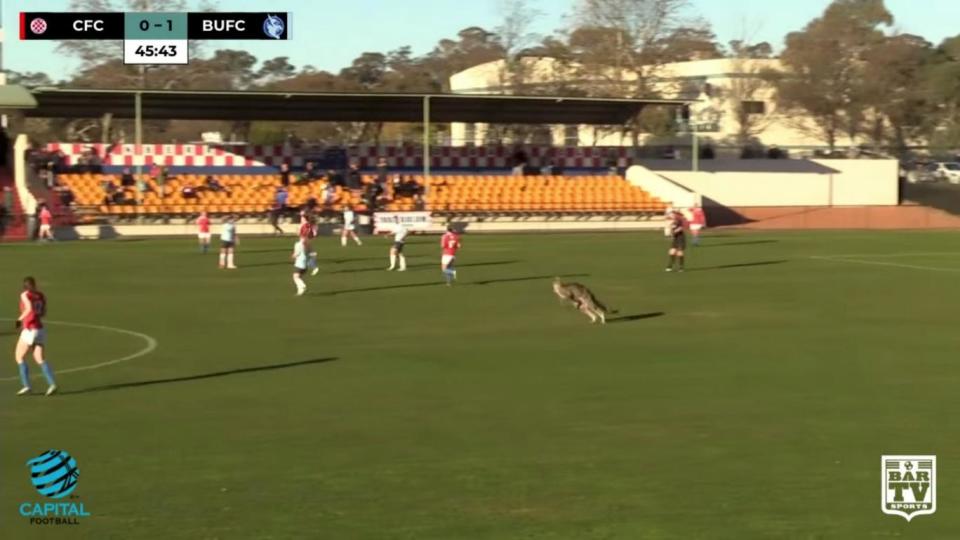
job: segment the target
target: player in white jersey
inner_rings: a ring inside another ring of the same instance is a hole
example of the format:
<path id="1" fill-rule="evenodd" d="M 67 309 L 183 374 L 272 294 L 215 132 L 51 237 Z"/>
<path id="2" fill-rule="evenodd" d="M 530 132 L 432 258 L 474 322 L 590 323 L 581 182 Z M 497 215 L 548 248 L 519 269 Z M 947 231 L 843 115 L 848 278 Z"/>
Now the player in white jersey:
<path id="1" fill-rule="evenodd" d="M 302 296 L 306 291 L 307 287 L 303 277 L 306 272 L 309 265 L 309 249 L 305 239 L 301 238 L 295 242 L 293 252 L 291 257 L 293 261 L 294 271 L 292 275 L 297 291 L 297 296 Z"/>
<path id="2" fill-rule="evenodd" d="M 236 269 L 234 254 L 235 246 L 238 241 L 236 227 L 232 217 L 228 217 L 225 221 L 223 225 L 220 237 L 221 245 L 219 260 L 219 266 L 222 270 L 224 268 L 231 269 Z"/>
<path id="3" fill-rule="evenodd" d="M 348 204 L 349 205 L 344 206 L 343 215 L 344 224 L 341 233 L 341 246 L 344 247 L 347 245 L 347 240 L 348 236 L 352 237 L 358 246 L 362 244 L 355 231 L 355 214 L 352 206 Z"/>
<path id="4" fill-rule="evenodd" d="M 403 250 L 405 243 L 405 239 L 409 233 L 408 229 L 402 224 L 398 223 L 394 233 L 394 242 L 390 250 L 390 265 L 387 271 L 392 271 L 395 269 L 402 271 L 406 271 L 406 260 L 403 254 Z M 399 268 L 397 268 L 397 263 L 399 260 Z"/>

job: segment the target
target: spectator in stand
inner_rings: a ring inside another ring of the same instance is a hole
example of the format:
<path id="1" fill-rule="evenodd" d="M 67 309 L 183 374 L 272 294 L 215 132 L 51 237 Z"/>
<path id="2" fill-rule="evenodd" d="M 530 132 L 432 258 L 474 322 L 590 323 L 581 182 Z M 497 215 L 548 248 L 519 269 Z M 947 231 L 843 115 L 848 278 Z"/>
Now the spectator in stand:
<path id="1" fill-rule="evenodd" d="M 426 207 L 424 197 L 418 192 L 414 197 L 414 211 L 424 211 Z"/>
<path id="2" fill-rule="evenodd" d="M 118 188 L 109 177 L 102 182 L 102 187 L 104 194 L 103 204 L 108 205 L 112 204 L 116 201 L 116 197 L 118 193 Z"/>
<path id="3" fill-rule="evenodd" d="M 336 186 L 332 181 L 328 180 L 323 190 L 324 194 L 324 206 L 329 207 L 333 203 L 335 195 Z"/>
<path id="4" fill-rule="evenodd" d="M 68 186 L 59 186 L 56 190 L 61 205 L 67 207 L 71 207 L 74 203 L 76 199 L 75 195 L 72 191 Z"/>
<path id="5" fill-rule="evenodd" d="M 181 194 L 184 199 L 192 200 L 196 200 L 198 198 L 197 189 L 193 186 L 189 184 L 185 184 L 181 190 Z"/>
<path id="6" fill-rule="evenodd" d="M 382 157 L 378 159 L 377 164 L 376 171 L 377 169 L 376 177 L 376 181 L 381 187 L 385 188 L 388 181 L 388 164 L 386 158 Z"/>
<path id="7" fill-rule="evenodd" d="M 285 162 L 280 165 L 280 182 L 281 186 L 286 187 L 290 186 L 290 177 L 291 175 L 289 165 Z"/>
<path id="8" fill-rule="evenodd" d="M 121 180 L 121 186 L 126 187 L 132 187 L 137 183 L 130 169 L 125 167 L 122 171 Z"/>
<path id="9" fill-rule="evenodd" d="M 209 174 L 205 179 L 204 187 L 209 191 L 214 192 L 226 192 L 229 196 L 230 191 L 213 176 Z"/>
<path id="10" fill-rule="evenodd" d="M 137 191 L 141 196 L 151 190 L 147 181 L 141 177 L 137 179 L 136 184 Z"/>
<path id="11" fill-rule="evenodd" d="M 350 163 L 346 178 L 347 188 L 353 191 L 361 189 L 362 185 L 362 177 L 359 168 L 359 164 L 355 161 Z"/>
<path id="12" fill-rule="evenodd" d="M 166 183 L 170 176 L 166 167 L 164 166 L 157 167 L 155 179 L 157 183 L 159 193 L 161 197 L 165 197 L 166 189 Z"/>
<path id="13" fill-rule="evenodd" d="M 160 168 L 157 164 L 153 164 L 150 168 L 149 171 L 149 175 L 152 180 L 157 181 L 159 180 L 160 172 Z"/>

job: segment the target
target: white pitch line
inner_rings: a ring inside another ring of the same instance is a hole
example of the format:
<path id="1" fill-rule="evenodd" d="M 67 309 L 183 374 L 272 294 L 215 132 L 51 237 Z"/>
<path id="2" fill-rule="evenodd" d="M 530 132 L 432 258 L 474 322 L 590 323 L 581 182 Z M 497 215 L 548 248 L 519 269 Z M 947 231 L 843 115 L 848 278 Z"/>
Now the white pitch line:
<path id="1" fill-rule="evenodd" d="M 148 354 L 154 351 L 158 346 L 158 341 L 154 338 L 146 334 L 130 330 L 107 326 L 82 323 L 78 323 L 61 321 L 46 321 L 45 319 L 44 323 L 93 329 L 124 334 L 130 335 L 141 339 L 146 343 L 145 347 L 129 355 L 119 358 L 95 364 L 60 370 L 55 370 L 56 374 L 70 373 L 93 370 L 126 362 Z M 0 378 L 0 381 L 12 381 L 19 380 L 19 377 L 8 377 L 4 378 Z M 4 319 L 0 318 L 0 321 L 13 321 L 13 319 Z M 33 378 L 40 377 L 37 373 Z M 31 357 L 26 360 L 32 362 Z"/>
<path id="2" fill-rule="evenodd" d="M 875 261 L 868 261 L 835 257 L 811 256 L 810 258 L 818 260 L 822 260 L 830 262 L 835 262 L 866 265 L 885 266 L 919 270 L 955 273 L 960 272 L 960 268 L 948 268 L 913 265 Z"/>

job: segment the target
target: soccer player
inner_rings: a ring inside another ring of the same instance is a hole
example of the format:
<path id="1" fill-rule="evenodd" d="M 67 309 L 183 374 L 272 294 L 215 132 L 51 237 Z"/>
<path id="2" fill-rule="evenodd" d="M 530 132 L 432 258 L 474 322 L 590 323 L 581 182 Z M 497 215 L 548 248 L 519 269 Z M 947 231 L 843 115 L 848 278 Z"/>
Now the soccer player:
<path id="1" fill-rule="evenodd" d="M 676 264 L 677 271 L 684 272 L 684 251 L 686 243 L 685 232 L 687 224 L 680 211 L 674 211 L 669 225 L 669 229 L 671 240 L 671 247 L 668 252 L 669 256 L 668 265 L 665 272 L 673 272 Z"/>
<path id="2" fill-rule="evenodd" d="M 228 217 L 224 222 L 220 236 L 221 242 L 219 261 L 219 268 L 224 269 L 236 269 L 234 253 L 236 244 L 238 240 L 237 236 L 236 225 L 232 217 Z"/>
<path id="3" fill-rule="evenodd" d="M 316 275 L 319 271 L 317 259 L 317 253 L 312 251 L 310 241 L 316 234 L 316 228 L 309 212 L 305 210 L 300 213 L 301 220 L 298 235 L 303 242 L 307 255 L 307 268 L 311 271 L 311 275 Z"/>
<path id="4" fill-rule="evenodd" d="M 456 277 L 456 271 L 454 267 L 455 257 L 457 252 L 461 246 L 459 238 L 452 225 L 448 225 L 445 233 L 441 239 L 442 254 L 441 261 L 441 269 L 448 286 L 451 286 Z"/>
<path id="5" fill-rule="evenodd" d="M 350 235 L 359 247 L 362 243 L 355 232 L 355 214 L 352 205 L 344 205 L 343 216 L 344 223 L 341 233 L 341 246 L 344 247 L 347 245 L 347 239 Z"/>
<path id="6" fill-rule="evenodd" d="M 297 291 L 297 296 L 302 296 L 306 291 L 307 286 L 303 279 L 303 275 L 307 270 L 309 257 L 308 252 L 307 241 L 301 237 L 295 242 L 293 252 L 291 257 L 294 264 L 294 271 L 292 275 Z"/>
<path id="7" fill-rule="evenodd" d="M 35 362 L 39 365 L 48 384 L 46 396 L 53 394 L 57 389 L 52 369 L 44 357 L 45 335 L 42 319 L 46 312 L 46 302 L 44 294 L 40 292 L 33 277 L 26 277 L 23 282 L 24 291 L 20 294 L 20 315 L 15 324 L 21 331 L 15 350 L 15 359 L 18 365 L 19 375 L 23 386 L 17 395 L 25 395 L 31 392 L 27 356 L 32 348 Z"/>
<path id="8" fill-rule="evenodd" d="M 197 220 L 198 232 L 198 240 L 201 253 L 206 254 L 209 248 L 211 236 L 210 227 L 210 220 L 206 212 L 202 212 Z"/>
<path id="9" fill-rule="evenodd" d="M 394 242 L 390 250 L 390 265 L 387 271 L 392 271 L 397 267 L 397 263 L 399 259 L 399 266 L 398 271 L 406 271 L 406 260 L 403 251 L 405 244 L 405 239 L 409 233 L 407 229 L 403 224 L 398 223 L 394 233 Z"/>
<path id="10" fill-rule="evenodd" d="M 695 246 L 699 245 L 700 234 L 702 229 L 706 228 L 706 219 L 705 214 L 701 206 L 697 205 L 691 209 L 691 218 L 690 227 L 692 238 L 692 244 Z"/>

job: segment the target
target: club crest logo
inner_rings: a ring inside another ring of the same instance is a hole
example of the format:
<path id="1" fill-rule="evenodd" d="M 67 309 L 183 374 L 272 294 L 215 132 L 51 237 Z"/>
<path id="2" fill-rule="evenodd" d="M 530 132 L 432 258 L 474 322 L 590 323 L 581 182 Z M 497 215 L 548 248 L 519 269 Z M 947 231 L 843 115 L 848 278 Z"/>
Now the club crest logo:
<path id="1" fill-rule="evenodd" d="M 29 27 L 34 34 L 41 35 L 47 30 L 48 26 L 47 22 L 42 18 L 36 18 L 31 20 Z"/>
<path id="2" fill-rule="evenodd" d="M 932 514 L 936 511 L 936 455 L 884 455 L 881 461 L 882 487 L 882 511 L 886 514 L 901 516 L 910 522 L 916 516 Z"/>
<path id="3" fill-rule="evenodd" d="M 281 39 L 285 30 L 285 25 L 282 19 L 275 15 L 268 15 L 263 24 L 263 30 L 266 36 L 273 39 Z"/>
<path id="4" fill-rule="evenodd" d="M 76 460 L 65 451 L 59 450 L 49 450 L 27 462 L 30 472 L 31 482 L 40 494 L 50 498 L 59 499 L 69 495 L 76 489 L 79 473 Z"/>

